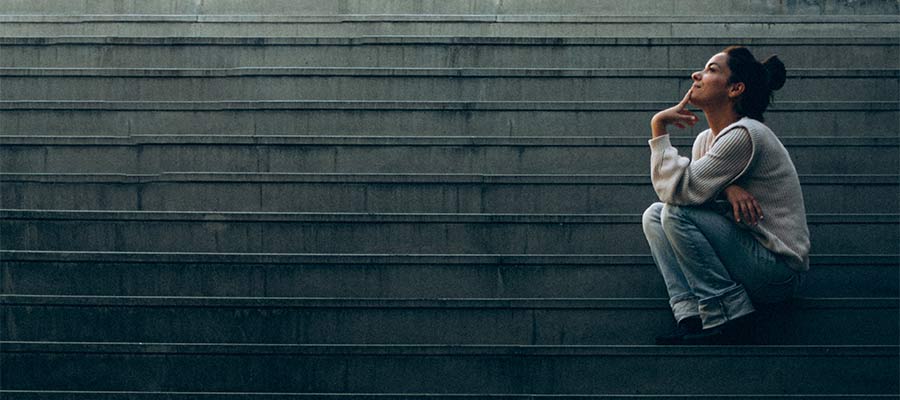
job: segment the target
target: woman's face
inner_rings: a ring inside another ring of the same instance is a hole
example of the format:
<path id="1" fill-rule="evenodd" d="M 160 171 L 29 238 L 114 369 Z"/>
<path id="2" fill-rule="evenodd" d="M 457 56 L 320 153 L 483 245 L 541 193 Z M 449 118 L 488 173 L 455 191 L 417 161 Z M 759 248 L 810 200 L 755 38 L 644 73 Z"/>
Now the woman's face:
<path id="1" fill-rule="evenodd" d="M 734 84 L 728 84 L 731 72 L 727 64 L 727 54 L 723 53 L 718 53 L 709 60 L 703 70 L 695 72 L 691 75 L 693 82 L 690 103 L 701 108 L 705 106 L 724 104 L 728 103 L 734 88 Z"/>

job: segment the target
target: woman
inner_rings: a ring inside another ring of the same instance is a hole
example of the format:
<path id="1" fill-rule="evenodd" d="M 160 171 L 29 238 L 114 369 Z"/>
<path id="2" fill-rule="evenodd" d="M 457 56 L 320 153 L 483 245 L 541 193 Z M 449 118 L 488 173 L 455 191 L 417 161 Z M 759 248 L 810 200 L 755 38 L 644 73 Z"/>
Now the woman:
<path id="1" fill-rule="evenodd" d="M 763 114 L 770 102 L 772 91 L 780 89 L 785 81 L 785 67 L 775 55 L 760 64 L 745 47 L 732 46 L 713 56 L 703 70 L 692 74 L 693 85 L 679 104 L 656 114 L 651 120 L 651 179 L 661 202 L 652 204 L 643 214 L 643 228 L 655 262 L 665 281 L 677 327 L 673 332 L 657 337 L 657 344 L 710 344 L 746 343 L 754 309 L 753 302 L 772 303 L 789 299 L 798 287 L 802 273 L 808 270 L 809 236 L 803 199 L 796 170 L 784 146 L 764 123 Z M 690 103 L 704 112 L 710 128 L 697 135 L 690 159 L 680 156 L 670 143 L 666 127 L 673 125 L 682 128 L 695 125 L 699 118 L 685 108 Z M 716 200 L 726 199 L 731 207 L 715 207 Z"/>

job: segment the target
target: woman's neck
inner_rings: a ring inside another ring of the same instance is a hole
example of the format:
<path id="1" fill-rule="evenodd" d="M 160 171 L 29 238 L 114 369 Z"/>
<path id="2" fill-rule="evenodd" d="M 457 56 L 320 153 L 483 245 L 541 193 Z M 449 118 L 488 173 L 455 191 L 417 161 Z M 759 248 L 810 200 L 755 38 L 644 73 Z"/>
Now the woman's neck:
<path id="1" fill-rule="evenodd" d="M 726 127 L 741 119 L 741 116 L 736 113 L 730 105 L 726 108 L 709 110 L 703 110 L 712 134 L 716 136 Z"/>

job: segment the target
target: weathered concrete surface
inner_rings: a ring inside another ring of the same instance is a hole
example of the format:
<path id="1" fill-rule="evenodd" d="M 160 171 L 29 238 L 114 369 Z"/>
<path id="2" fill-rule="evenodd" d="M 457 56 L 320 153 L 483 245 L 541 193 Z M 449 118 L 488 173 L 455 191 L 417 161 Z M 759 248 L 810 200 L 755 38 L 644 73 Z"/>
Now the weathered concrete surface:
<path id="1" fill-rule="evenodd" d="M 689 37 L 667 38 L 469 38 L 447 37 L 273 38 L 256 36 L 244 38 L 225 37 L 187 38 L 52 37 L 46 38 L 0 38 L 0 65 L 7 67 L 180 68 L 289 67 L 534 68 L 676 68 L 698 70 L 714 54 L 731 45 L 746 45 L 760 58 L 777 53 L 787 64 L 788 68 L 855 68 L 896 69 L 900 48 L 900 39 L 892 35 L 878 38 L 837 38 L 827 37 L 805 38 L 721 38 Z"/>
<path id="2" fill-rule="evenodd" d="M 505 298 L 656 298 L 666 292 L 662 280 L 649 254 L 629 255 L 470 255 L 272 254 L 54 252 L 6 251 L 0 254 L 3 293 L 33 295 L 133 296 L 287 297 L 316 298 L 441 298 L 464 299 Z M 810 270 L 799 293 L 805 297 L 898 298 L 898 259 L 889 255 L 812 255 Z"/>
<path id="3" fill-rule="evenodd" d="M 78 344 L 40 344 L 3 342 L 2 376 L 9 389 L 34 388 L 34 376 L 43 376 L 40 386 L 52 390 L 93 390 L 101 380 L 104 390 L 225 391 L 393 393 L 399 392 L 416 393 L 578 393 L 718 393 L 724 383 L 734 392 L 761 394 L 819 394 L 849 391 L 868 394 L 889 393 L 897 391 L 898 346 L 848 347 L 841 346 L 731 347 L 582 346 L 564 347 L 496 346 L 351 346 L 280 345 Z M 751 371 L 767 371 L 757 379 L 746 378 Z M 144 374 L 132 374 L 135 365 L 140 365 Z M 46 372 L 68 370 L 65 376 Z M 206 371 L 201 377 L 188 371 Z"/>
<path id="4" fill-rule="evenodd" d="M 209 211 L 322 212 L 412 213 L 526 213 L 547 214 L 642 213 L 648 204 L 658 200 L 647 175 L 525 175 L 517 176 L 369 174 L 211 174 L 190 174 L 136 175 L 0 175 L 0 202 L 5 208 L 23 209 L 74 210 Z M 896 194 L 900 180 L 897 175 L 802 175 L 800 181 L 804 192 L 805 208 L 808 213 L 879 213 L 900 208 Z"/>
<path id="5" fill-rule="evenodd" d="M 5 244 L 10 250 L 111 251 L 268 253 L 439 254 L 646 254 L 648 249 L 640 224 L 640 214 L 385 214 L 297 213 L 65 211 L 0 210 L 0 225 L 9 237 Z M 892 254 L 900 251 L 897 214 L 812 214 L 808 219 L 814 254 Z"/>

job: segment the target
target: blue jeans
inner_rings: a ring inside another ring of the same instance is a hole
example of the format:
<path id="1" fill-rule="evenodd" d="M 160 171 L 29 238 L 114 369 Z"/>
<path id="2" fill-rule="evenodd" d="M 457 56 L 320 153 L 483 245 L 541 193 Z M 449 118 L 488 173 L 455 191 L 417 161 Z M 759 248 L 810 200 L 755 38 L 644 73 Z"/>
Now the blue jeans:
<path id="1" fill-rule="evenodd" d="M 750 231 L 742 228 L 729 217 L 710 208 L 654 203 L 643 214 L 643 229 L 651 249 L 651 254 L 664 279 L 676 321 L 697 315 L 702 319 L 704 328 L 711 328 L 756 311 L 752 302 L 773 303 L 784 301 L 792 297 L 800 284 L 800 274 L 789 267 L 782 258 L 765 248 L 755 239 Z"/>

